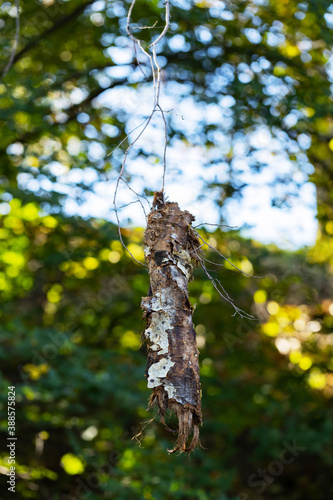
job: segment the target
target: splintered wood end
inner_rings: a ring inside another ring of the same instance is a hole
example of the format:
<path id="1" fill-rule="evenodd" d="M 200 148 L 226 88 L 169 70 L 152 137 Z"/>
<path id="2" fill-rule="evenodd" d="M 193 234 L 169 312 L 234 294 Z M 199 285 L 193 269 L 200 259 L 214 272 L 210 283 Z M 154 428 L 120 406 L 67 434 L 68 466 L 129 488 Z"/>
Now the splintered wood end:
<path id="1" fill-rule="evenodd" d="M 184 406 L 174 401 L 170 406 L 172 410 L 174 410 L 177 416 L 178 420 L 178 433 L 177 440 L 175 446 L 172 450 L 168 450 L 169 454 L 174 453 L 178 451 L 182 453 L 183 452 L 190 453 L 200 444 L 199 437 L 199 425 L 201 425 L 201 415 L 198 415 L 194 408 Z M 192 439 L 187 447 L 188 440 L 191 433 L 193 433 Z"/>
<path id="2" fill-rule="evenodd" d="M 163 425 L 170 431 L 178 434 L 175 447 L 167 452 L 171 454 L 179 451 L 181 454 L 182 452 L 191 453 L 200 444 L 199 435 L 199 428 L 202 423 L 201 413 L 200 410 L 192 405 L 187 404 L 183 405 L 173 400 L 169 400 L 167 393 L 162 386 L 154 388 L 149 401 L 149 409 L 156 405 L 158 408 L 160 420 Z M 167 426 L 165 422 L 165 416 L 168 408 L 176 414 L 178 422 L 178 430 L 174 431 Z M 187 446 L 187 443 L 192 433 L 192 438 L 189 444 Z"/>

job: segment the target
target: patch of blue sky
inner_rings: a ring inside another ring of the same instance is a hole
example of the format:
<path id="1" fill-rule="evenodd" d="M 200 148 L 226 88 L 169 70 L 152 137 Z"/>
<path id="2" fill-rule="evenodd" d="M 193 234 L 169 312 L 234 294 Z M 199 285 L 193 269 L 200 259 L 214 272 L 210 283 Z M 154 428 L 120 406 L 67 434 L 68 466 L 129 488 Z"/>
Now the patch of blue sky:
<path id="1" fill-rule="evenodd" d="M 169 141 L 167 157 L 166 193 L 169 200 L 178 202 L 182 209 L 188 210 L 195 215 L 197 223 L 219 223 L 221 214 L 217 204 L 221 196 L 221 189 L 217 187 L 206 188 L 208 183 L 222 184 L 228 181 L 231 169 L 234 180 L 239 184 L 247 184 L 240 199 L 231 199 L 226 202 L 223 211 L 227 223 L 241 228 L 244 235 L 266 243 L 274 243 L 283 248 L 297 248 L 314 243 L 317 232 L 315 186 L 307 181 L 312 168 L 302 150 L 306 150 L 310 144 L 307 134 L 301 134 L 296 142 L 291 143 L 286 134 L 280 133 L 275 138 L 263 124 L 245 135 L 240 132 L 231 137 L 230 128 L 233 124 L 233 97 L 222 95 L 218 104 L 195 103 L 185 85 L 165 83 L 160 103 L 174 128 L 189 138 L 183 142 L 179 136 Z M 57 180 L 58 190 L 61 185 L 68 194 L 64 207 L 67 213 L 116 221 L 113 205 L 113 196 L 124 151 L 120 148 L 107 158 L 113 168 L 105 175 L 92 169 L 75 169 L 61 174 Z M 163 170 L 163 122 L 158 111 L 145 132 L 130 153 L 125 167 L 124 178 L 137 193 L 142 194 L 147 190 L 160 190 Z M 139 89 L 123 87 L 107 90 L 96 100 L 95 108 L 107 108 L 128 117 L 126 127 L 128 133 L 139 125 L 151 113 L 153 92 L 152 86 L 142 84 Z M 119 212 L 121 225 L 145 226 L 145 217 L 140 205 L 136 203 L 124 207 Z M 90 161 L 97 164 L 109 153 L 101 143 L 94 140 L 87 148 Z M 125 183 L 120 183 L 116 206 L 121 207 L 137 199 Z M 210 133 L 213 145 L 207 148 L 201 131 L 203 123 L 216 126 Z M 276 196 L 283 198 L 285 194 L 290 194 L 286 208 L 271 205 Z M 77 202 L 76 185 L 81 183 L 91 186 Z M 69 146 L 74 154 L 82 149 L 76 140 L 72 140 Z M 286 150 L 296 152 L 298 162 L 290 162 Z M 37 189 L 36 179 L 24 179 Z M 137 136 L 140 128 L 131 135 L 132 141 Z M 250 167 L 260 163 L 258 171 Z M 147 212 L 150 207 L 144 202 Z M 118 131 L 112 129 L 111 135 Z M 140 153 L 141 148 L 147 156 Z"/>

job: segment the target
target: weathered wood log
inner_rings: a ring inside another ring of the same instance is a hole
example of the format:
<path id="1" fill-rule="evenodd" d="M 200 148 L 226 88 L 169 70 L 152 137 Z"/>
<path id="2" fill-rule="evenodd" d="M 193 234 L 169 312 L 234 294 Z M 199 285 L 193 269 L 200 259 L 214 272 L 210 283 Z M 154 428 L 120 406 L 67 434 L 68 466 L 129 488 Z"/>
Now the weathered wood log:
<path id="1" fill-rule="evenodd" d="M 178 437 L 173 451 L 190 452 L 199 444 L 199 427 L 202 422 L 198 352 L 192 318 L 192 310 L 188 296 L 188 284 L 192 277 L 192 258 L 201 245 L 190 225 L 195 218 L 188 212 L 180 210 L 177 203 L 164 202 L 163 192 L 156 192 L 153 207 L 149 214 L 145 238 L 145 252 L 150 278 L 149 296 L 142 299 L 142 307 L 148 324 L 144 333 L 149 348 L 146 374 L 148 381 L 148 387 L 153 389 L 149 404 L 150 408 L 157 403 L 161 420 L 164 424 L 167 408 L 176 413 L 178 420 Z M 193 435 L 190 445 L 186 444 L 192 431 Z"/>

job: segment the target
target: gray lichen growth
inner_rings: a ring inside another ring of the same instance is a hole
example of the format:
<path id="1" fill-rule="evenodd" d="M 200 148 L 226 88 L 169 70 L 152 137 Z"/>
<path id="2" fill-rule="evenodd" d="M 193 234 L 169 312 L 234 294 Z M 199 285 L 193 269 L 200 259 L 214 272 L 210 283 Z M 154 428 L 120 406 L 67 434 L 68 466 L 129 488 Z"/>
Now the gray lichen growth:
<path id="1" fill-rule="evenodd" d="M 175 363 L 169 358 L 162 358 L 161 360 L 151 366 L 148 371 L 148 388 L 152 388 L 160 386 L 164 382 L 162 381 L 167 375 L 169 370 Z"/>
<path id="2" fill-rule="evenodd" d="M 169 341 L 168 340 L 168 332 L 172 327 L 169 319 L 169 315 L 163 311 L 159 311 L 157 312 L 152 312 L 151 317 L 151 321 L 149 327 L 144 331 L 145 337 L 151 341 L 150 349 L 154 351 L 158 351 L 159 354 L 167 354 L 168 352 Z"/>

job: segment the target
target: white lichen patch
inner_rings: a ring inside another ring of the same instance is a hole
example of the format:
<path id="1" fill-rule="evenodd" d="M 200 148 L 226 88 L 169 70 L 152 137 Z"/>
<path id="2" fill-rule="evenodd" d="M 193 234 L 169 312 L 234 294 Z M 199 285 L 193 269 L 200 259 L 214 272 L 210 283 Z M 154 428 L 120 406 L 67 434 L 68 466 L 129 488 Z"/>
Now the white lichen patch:
<path id="1" fill-rule="evenodd" d="M 173 295 L 172 296 L 173 288 L 167 287 L 161 292 L 157 292 L 152 296 L 147 297 L 143 297 L 141 301 L 141 307 L 149 313 L 160 312 L 170 318 L 170 322 L 174 318 L 175 306 Z"/>
<path id="2" fill-rule="evenodd" d="M 159 361 L 151 366 L 148 371 L 148 388 L 153 388 L 162 385 L 163 381 L 171 367 L 175 364 L 170 358 L 164 358 Z"/>
<path id="3" fill-rule="evenodd" d="M 175 252 L 174 255 L 175 256 L 177 260 L 176 264 L 177 266 L 183 273 L 186 277 L 188 281 L 190 281 L 192 277 L 192 272 L 193 268 L 191 262 L 191 258 L 188 252 L 184 250 L 180 250 L 179 252 Z"/>
<path id="4" fill-rule="evenodd" d="M 174 266 L 170 266 L 170 271 L 172 279 L 176 282 L 178 287 L 183 290 L 187 292 L 187 290 L 188 282 L 186 277 L 183 272 L 179 274 L 179 270 Z"/>
<path id="5" fill-rule="evenodd" d="M 163 310 L 165 307 L 163 293 L 157 291 L 153 297 L 151 297 L 151 310 L 154 311 L 163 311 Z"/>
<path id="6" fill-rule="evenodd" d="M 168 313 L 172 318 L 174 310 L 174 303 L 172 293 L 172 289 L 166 287 L 163 291 L 155 293 L 153 297 L 150 297 L 150 307 L 152 311 L 163 311 Z"/>
<path id="7" fill-rule="evenodd" d="M 177 267 L 181 270 L 188 280 L 189 281 L 190 281 L 192 274 L 191 270 L 188 269 L 181 261 L 177 261 Z"/>
<path id="8" fill-rule="evenodd" d="M 145 258 L 146 257 L 148 257 L 150 255 L 151 251 L 149 246 L 145 246 L 144 249 Z"/>
<path id="9" fill-rule="evenodd" d="M 141 307 L 149 312 L 154 311 L 163 311 L 164 308 L 165 310 L 165 304 L 163 298 L 163 294 L 159 293 L 161 292 L 155 292 L 157 293 L 153 296 L 145 297 L 142 298 L 141 303 Z"/>
<path id="10" fill-rule="evenodd" d="M 170 399 L 174 398 L 175 400 L 176 390 L 172 383 L 170 382 L 165 381 L 163 385 L 164 388 L 168 395 L 169 400 Z"/>
<path id="11" fill-rule="evenodd" d="M 159 354 L 167 354 L 169 345 L 168 338 L 168 330 L 172 328 L 169 317 L 165 312 L 162 311 L 158 312 L 153 312 L 151 316 L 151 320 L 150 325 L 145 331 L 145 336 L 149 339 L 152 344 L 150 347 L 152 351 L 159 351 Z"/>

